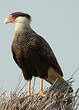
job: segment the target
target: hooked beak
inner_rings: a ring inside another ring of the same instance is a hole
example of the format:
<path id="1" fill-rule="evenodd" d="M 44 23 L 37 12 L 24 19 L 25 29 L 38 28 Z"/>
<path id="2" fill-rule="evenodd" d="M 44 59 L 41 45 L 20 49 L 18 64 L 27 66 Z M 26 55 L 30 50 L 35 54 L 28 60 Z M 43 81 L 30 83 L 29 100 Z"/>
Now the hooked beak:
<path id="1" fill-rule="evenodd" d="M 7 23 L 5 24 L 9 23 L 8 20 L 8 18 L 5 18 L 4 23 Z"/>

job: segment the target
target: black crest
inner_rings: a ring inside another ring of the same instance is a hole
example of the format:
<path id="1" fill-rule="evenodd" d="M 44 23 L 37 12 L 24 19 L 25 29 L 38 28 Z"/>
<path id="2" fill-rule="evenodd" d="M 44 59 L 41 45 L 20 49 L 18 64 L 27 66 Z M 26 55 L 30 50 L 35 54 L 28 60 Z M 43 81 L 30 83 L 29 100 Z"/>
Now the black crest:
<path id="1" fill-rule="evenodd" d="M 29 14 L 20 12 L 15 12 L 11 14 L 9 14 L 15 17 L 20 17 L 20 16 L 28 18 L 30 20 L 31 20 L 31 16 Z"/>

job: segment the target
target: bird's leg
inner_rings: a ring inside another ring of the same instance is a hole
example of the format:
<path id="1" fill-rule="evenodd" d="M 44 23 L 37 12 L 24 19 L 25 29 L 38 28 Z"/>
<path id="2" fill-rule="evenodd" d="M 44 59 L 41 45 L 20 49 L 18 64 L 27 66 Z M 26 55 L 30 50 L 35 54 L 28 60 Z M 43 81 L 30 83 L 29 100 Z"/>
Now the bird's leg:
<path id="1" fill-rule="evenodd" d="M 43 79 L 40 79 L 40 92 L 37 94 L 40 96 L 45 96 L 45 92 L 43 90 Z"/>
<path id="2" fill-rule="evenodd" d="M 40 89 L 42 93 L 43 91 L 43 79 L 40 79 Z"/>
<path id="3" fill-rule="evenodd" d="M 31 80 L 28 80 L 28 93 L 26 94 L 30 95 L 31 91 Z"/>

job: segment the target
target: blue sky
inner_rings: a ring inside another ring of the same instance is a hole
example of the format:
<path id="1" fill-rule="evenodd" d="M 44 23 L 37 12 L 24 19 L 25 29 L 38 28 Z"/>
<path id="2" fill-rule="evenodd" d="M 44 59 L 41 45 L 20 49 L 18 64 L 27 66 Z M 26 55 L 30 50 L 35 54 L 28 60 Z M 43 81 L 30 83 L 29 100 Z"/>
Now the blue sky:
<path id="1" fill-rule="evenodd" d="M 6 16 L 16 11 L 26 12 L 32 16 L 32 21 L 31 25 L 34 30 L 48 41 L 52 48 L 64 73 L 64 77 L 65 79 L 69 79 L 71 75 L 75 70 L 75 69 L 79 67 L 79 25 L 79 1 L 77 0 L 38 0 L 40 1 L 34 0 L 11 0 L 13 1 L 9 0 L 5 1 L 6 0 L 2 0 L 0 4 L 0 87 L 2 87 L 6 89 L 7 90 L 14 89 L 16 86 L 18 82 L 21 71 L 15 63 L 12 57 L 11 48 L 14 32 L 14 25 L 10 24 L 7 25 L 3 23 Z M 78 81 L 79 77 L 78 71 L 74 76 L 74 77 L 76 80 L 73 86 L 75 90 L 77 87 L 78 89 L 79 79 Z M 47 83 L 45 83 L 45 86 L 47 86 Z"/>

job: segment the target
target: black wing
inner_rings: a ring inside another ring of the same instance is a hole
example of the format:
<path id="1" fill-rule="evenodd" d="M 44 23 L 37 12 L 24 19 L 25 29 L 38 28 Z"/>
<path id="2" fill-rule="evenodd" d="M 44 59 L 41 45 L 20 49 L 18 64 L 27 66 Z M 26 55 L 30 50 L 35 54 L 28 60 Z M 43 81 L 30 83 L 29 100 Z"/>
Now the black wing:
<path id="1" fill-rule="evenodd" d="M 11 51 L 12 49 L 12 52 L 14 60 L 19 67 L 20 67 L 20 65 L 17 60 L 16 57 L 15 53 L 12 47 Z"/>
<path id="2" fill-rule="evenodd" d="M 32 44 L 36 46 L 38 50 L 39 56 L 41 56 L 42 59 L 46 60 L 49 65 L 50 66 L 59 74 L 62 76 L 63 76 L 63 73 L 60 67 L 54 54 L 51 48 L 47 42 L 40 36 L 37 35 L 36 40 L 33 40 L 36 42 L 32 42 L 34 43 Z"/>

